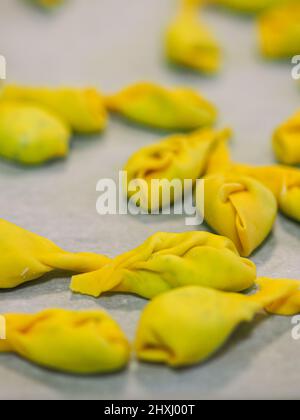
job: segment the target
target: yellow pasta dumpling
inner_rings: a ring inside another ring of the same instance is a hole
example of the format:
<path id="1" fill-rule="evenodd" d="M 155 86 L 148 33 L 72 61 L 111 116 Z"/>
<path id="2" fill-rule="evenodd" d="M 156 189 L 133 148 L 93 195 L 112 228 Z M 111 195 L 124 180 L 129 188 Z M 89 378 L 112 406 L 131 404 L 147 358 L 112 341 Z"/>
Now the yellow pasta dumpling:
<path id="1" fill-rule="evenodd" d="M 288 165 L 296 165 L 300 164 L 300 110 L 286 122 L 276 129 L 273 138 L 273 146 L 275 154 L 279 162 Z"/>
<path id="2" fill-rule="evenodd" d="M 288 296 L 294 289 L 294 282 L 284 281 L 273 281 L 272 286 L 261 278 L 259 285 L 261 289 L 256 295 L 250 296 L 232 293 L 227 293 L 197 286 L 190 286 L 174 290 L 157 297 L 148 304 L 141 317 L 136 336 L 135 347 L 138 358 L 143 361 L 154 363 L 164 363 L 174 368 L 191 365 L 203 362 L 213 355 L 230 337 L 239 324 L 252 321 L 256 314 L 269 305 Z"/>
<path id="3" fill-rule="evenodd" d="M 262 183 L 273 192 L 278 202 L 280 211 L 287 216 L 299 222 L 300 222 L 300 170 L 284 166 L 276 165 L 264 167 L 235 164 L 233 170 L 238 173 L 246 175 L 256 179 Z"/>
<path id="4" fill-rule="evenodd" d="M 45 274 L 55 270 L 62 270 L 80 273 L 96 270 L 109 262 L 108 258 L 97 254 L 81 253 L 70 253 L 63 250 L 49 240 L 32 233 L 2 219 L 0 219 L 0 265 L 1 269 L 0 284 L 0 289 L 14 288 L 24 283 L 37 279 Z"/>
<path id="5" fill-rule="evenodd" d="M 204 232 L 190 232 L 182 234 L 158 233 L 149 238 L 145 243 L 136 249 L 116 258 L 101 269 L 92 273 L 73 277 L 71 285 L 71 291 L 97 297 L 106 292 L 120 292 L 133 293 L 146 298 L 150 298 L 174 288 L 190 285 L 199 285 L 227 291 L 241 291 L 253 286 L 256 278 L 256 267 L 251 261 L 240 257 L 233 243 L 227 238 Z"/>
<path id="6" fill-rule="evenodd" d="M 213 33 L 203 22 L 199 20 L 198 11 L 194 8 L 187 5 L 179 13 L 175 19 L 170 25 L 167 30 L 165 42 L 166 46 L 166 54 L 169 60 L 174 63 L 191 68 L 198 71 L 210 74 L 215 73 L 220 69 L 221 63 L 221 49 Z"/>
<path id="7" fill-rule="evenodd" d="M 118 113 L 124 117 L 137 123 L 159 129 L 172 130 L 192 130 L 213 125 L 217 117 L 217 111 L 215 106 L 196 92 L 188 88 L 179 88 L 169 89 L 150 83 L 138 83 L 116 94 L 106 98 L 106 103 L 109 110 Z"/>
<path id="8" fill-rule="evenodd" d="M 146 182 L 139 185 L 142 198 L 140 204 L 142 208 L 154 211 L 174 203 L 178 199 L 182 199 L 182 186 L 185 180 L 191 180 L 194 182 L 204 174 L 210 154 L 219 141 L 225 139 L 229 139 L 231 135 L 231 130 L 216 131 L 212 129 L 203 129 L 189 134 L 176 135 L 150 146 L 141 149 L 132 156 L 125 167 L 127 174 L 128 185 L 125 185 L 129 199 L 134 193 L 128 190 L 130 183 L 136 180 L 141 180 Z M 175 183 L 179 181 L 181 187 L 177 191 L 172 189 L 173 196 L 169 195 L 163 194 L 164 180 Z M 158 181 L 163 183 L 155 189 L 153 183 Z"/>
<path id="9" fill-rule="evenodd" d="M 130 347 L 127 339 L 116 322 L 111 319 L 108 314 L 100 310 L 80 312 L 70 311 L 59 309 L 49 309 L 34 315 L 24 314 L 8 314 L 4 316 L 6 323 L 6 340 L 0 340 L 0 352 L 11 352 L 41 366 L 63 372 L 81 374 L 96 374 L 114 372 L 122 369 L 127 365 L 130 355 Z"/>
<path id="10" fill-rule="evenodd" d="M 259 17 L 259 24 L 260 47 L 263 55 L 269 58 L 273 59 L 290 58 L 299 53 L 300 45 L 300 4 L 299 0 L 291 0 L 278 3 L 278 5 L 268 10 Z"/>
<path id="11" fill-rule="evenodd" d="M 298 169 L 282 165 L 260 166 L 253 166 L 244 164 L 234 163 L 231 159 L 229 150 L 227 144 L 224 142 L 220 142 L 210 156 L 207 167 L 207 174 L 216 174 L 220 173 L 227 174 L 234 174 L 246 176 L 255 179 L 272 191 L 277 200 L 281 212 L 290 218 L 300 222 L 300 170 Z"/>
<path id="12" fill-rule="evenodd" d="M 107 122 L 107 114 L 104 103 L 104 99 L 99 91 L 93 88 L 80 89 L 78 88 L 50 88 L 30 87 L 15 85 L 8 85 L 4 87 L 1 97 L 5 99 L 34 103 L 49 109 L 59 115 L 75 132 L 85 134 L 100 132 L 105 129 Z"/>
<path id="13" fill-rule="evenodd" d="M 57 116 L 35 105 L 27 104 L 11 101 L 0 101 L 0 156 L 18 163 L 29 165 L 35 165 L 44 163 L 50 160 L 65 157 L 69 151 L 70 135 L 71 135 L 69 127 Z"/>
<path id="14" fill-rule="evenodd" d="M 230 238 L 234 243 L 242 256 L 249 256 L 255 249 L 261 245 L 271 232 L 277 215 L 277 203 L 275 198 L 271 191 L 262 184 L 251 178 L 232 174 L 208 176 L 205 180 L 205 220 L 216 232 Z"/>

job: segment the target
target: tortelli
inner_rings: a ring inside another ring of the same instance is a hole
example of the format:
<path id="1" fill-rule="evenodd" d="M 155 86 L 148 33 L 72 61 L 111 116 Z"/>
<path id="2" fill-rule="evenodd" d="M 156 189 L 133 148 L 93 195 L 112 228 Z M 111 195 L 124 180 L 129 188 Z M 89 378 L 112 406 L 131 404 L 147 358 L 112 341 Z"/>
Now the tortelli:
<path id="1" fill-rule="evenodd" d="M 185 2 L 180 9 L 179 13 L 169 26 L 167 30 L 165 42 L 166 46 L 166 55 L 170 61 L 176 64 L 188 67 L 201 72 L 208 73 L 215 73 L 220 69 L 221 63 L 221 49 L 212 31 L 203 22 L 199 20 L 199 16 L 197 4 L 189 3 Z"/>
<path id="2" fill-rule="evenodd" d="M 204 202 L 205 210 L 205 220 L 216 232 L 229 238 L 233 241 L 241 256 L 249 256 L 255 249 L 261 245 L 271 232 L 276 218 L 278 209 L 276 200 L 271 191 L 262 184 L 254 179 L 243 176 L 227 174 L 211 175 L 205 179 L 205 198 Z"/>
<path id="3" fill-rule="evenodd" d="M 272 191 L 278 201 L 279 207 L 282 213 L 291 218 L 299 222 L 300 222 L 300 170 L 284 166 L 276 165 L 265 167 L 259 167 L 244 165 L 235 165 L 234 170 L 238 173 L 246 175 L 258 180 L 259 181 Z"/>
<path id="4" fill-rule="evenodd" d="M 287 121 L 279 127 L 276 130 L 273 137 L 273 146 L 275 154 L 279 162 L 288 165 L 296 165 L 300 164 L 300 110 Z"/>
<path id="5" fill-rule="evenodd" d="M 256 267 L 251 261 L 240 257 L 232 241 L 224 237 L 205 232 L 190 232 L 181 234 L 167 233 L 158 233 L 149 238 L 144 244 L 137 248 L 116 258 L 101 269 L 89 274 L 74 276 L 71 285 L 71 291 L 97 297 L 106 292 L 120 292 L 133 293 L 146 298 L 150 298 L 174 288 L 190 285 L 199 285 L 225 291 L 238 292 L 250 288 L 254 284 L 256 277 Z"/>
<path id="6" fill-rule="evenodd" d="M 185 134 L 173 136 L 153 145 L 145 147 L 136 152 L 130 159 L 125 167 L 128 184 L 124 186 L 127 190 L 129 199 L 135 192 L 129 190 L 130 183 L 139 180 L 145 181 L 138 184 L 141 197 L 140 206 L 145 209 L 157 210 L 174 203 L 178 199 L 182 199 L 182 188 L 177 191 L 172 189 L 173 196 L 163 194 L 163 185 L 154 187 L 153 182 L 162 181 L 166 180 L 170 182 L 175 182 L 180 181 L 182 186 L 185 180 L 191 180 L 193 185 L 205 173 L 209 156 L 220 141 L 229 139 L 231 135 L 231 130 L 216 131 L 212 129 L 203 129 L 189 134 Z"/>
<path id="7" fill-rule="evenodd" d="M 299 282 L 287 280 L 258 279 L 258 285 L 261 290 L 253 296 L 248 296 L 240 294 L 227 293 L 197 286 L 192 286 L 180 288 L 161 295 L 149 303 L 143 313 L 138 327 L 135 346 L 137 355 L 140 360 L 153 363 L 165 363 L 172 367 L 181 367 L 195 364 L 205 361 L 215 353 L 226 342 L 237 327 L 243 322 L 249 322 L 253 320 L 256 314 L 265 308 L 274 309 L 273 313 L 277 313 L 281 310 L 293 314 L 298 313 L 300 308 L 299 302 L 293 306 L 289 303 L 281 304 L 292 298 L 299 288 Z"/>
<path id="8" fill-rule="evenodd" d="M 4 87 L 1 97 L 4 99 L 33 103 L 44 107 L 56 113 L 77 133 L 92 133 L 99 132 L 105 129 L 107 122 L 107 112 L 105 108 L 104 100 L 100 92 L 93 88 L 80 89 L 78 88 L 56 88 L 30 87 L 15 85 L 8 85 Z"/>
<path id="9" fill-rule="evenodd" d="M 288 217 L 300 222 L 300 170 L 298 169 L 283 165 L 255 166 L 235 163 L 231 161 L 230 154 L 227 144 L 221 141 L 210 156 L 207 167 L 207 174 L 226 173 L 246 176 L 255 179 L 272 191 L 278 203 L 280 211 Z"/>
<path id="10" fill-rule="evenodd" d="M 127 365 L 130 355 L 130 347 L 128 341 L 118 325 L 109 315 L 101 310 L 76 312 L 59 309 L 49 309 L 34 315 L 28 314 L 8 314 L 4 316 L 6 323 L 6 340 L 0 340 L 0 352 L 8 352 L 15 353 L 28 360 L 44 367 L 69 373 L 84 374 L 95 374 L 112 372 L 120 370 Z"/>
<path id="11" fill-rule="evenodd" d="M 259 17 L 259 25 L 260 45 L 263 55 L 270 59 L 290 58 L 299 53 L 300 39 L 300 4 L 299 0 L 287 0 L 278 2 L 278 5 L 268 10 Z"/>
<path id="12" fill-rule="evenodd" d="M 37 165 L 53 159 L 65 157 L 69 151 L 70 138 L 71 134 L 69 128 L 60 118 L 53 114 L 32 104 L 27 104 L 10 101 L 0 101 L 0 156 L 7 159 L 26 165 Z"/>
<path id="13" fill-rule="evenodd" d="M 173 130 L 194 130 L 206 126 L 210 126 L 215 123 L 217 116 L 217 111 L 215 106 L 195 91 L 187 88 L 179 88 L 169 89 L 150 83 L 139 83 L 125 89 L 118 93 L 107 97 L 106 104 L 109 110 L 117 113 L 137 123 L 148 126 L 160 129 Z"/>
<path id="14" fill-rule="evenodd" d="M 49 240 L 32 233 L 2 219 L 0 219 L 0 264 L 1 268 L 0 285 L 0 289 L 14 288 L 22 284 L 39 278 L 45 274 L 57 270 L 63 270 L 75 273 L 82 273 L 99 269 L 110 260 L 106 257 L 95 254 L 83 253 L 70 253 L 63 250 Z"/>

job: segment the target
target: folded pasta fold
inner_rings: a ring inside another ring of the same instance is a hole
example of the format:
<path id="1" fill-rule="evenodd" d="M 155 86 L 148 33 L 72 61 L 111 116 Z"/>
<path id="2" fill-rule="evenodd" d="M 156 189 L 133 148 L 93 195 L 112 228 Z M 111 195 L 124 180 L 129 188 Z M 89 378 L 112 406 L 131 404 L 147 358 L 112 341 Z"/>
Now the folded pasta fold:
<path id="1" fill-rule="evenodd" d="M 32 233 L 2 219 L 0 219 L 0 264 L 1 268 L 0 285 L 2 289 L 14 288 L 20 285 L 39 278 L 45 274 L 57 270 L 65 270 L 74 273 L 82 273 L 97 270 L 108 262 L 108 258 L 97 254 L 81 253 L 70 253 L 63 250 L 49 240 Z"/>
<path id="2" fill-rule="evenodd" d="M 292 168 L 284 165 L 256 166 L 236 163 L 231 160 L 229 149 L 225 142 L 220 142 L 210 156 L 207 167 L 207 174 L 211 175 L 221 173 L 223 174 L 240 175 L 252 178 L 258 181 L 270 190 L 271 190 L 277 200 L 280 211 L 288 217 L 300 223 L 300 170 L 296 168 Z"/>
<path id="3" fill-rule="evenodd" d="M 97 297 L 106 292 L 118 292 L 133 293 L 150 299 L 173 288 L 181 287 L 187 285 L 199 285 L 227 291 L 240 291 L 250 288 L 254 284 L 256 277 L 256 267 L 251 261 L 240 257 L 233 243 L 227 238 L 204 232 L 190 232 L 181 234 L 163 233 L 158 233 L 149 238 L 145 243 L 136 249 L 118 257 L 98 271 L 83 275 L 74 276 L 71 285 L 72 291 Z"/>
<path id="4" fill-rule="evenodd" d="M 82 374 L 97 374 L 117 371 L 125 367 L 129 360 L 130 348 L 128 341 L 118 325 L 108 314 L 100 310 L 80 312 L 57 309 L 49 309 L 34 315 L 22 314 L 8 314 L 4 316 L 6 323 L 6 340 L 0 340 L 0 352 L 13 352 L 30 361 L 44 367 L 69 373 Z"/>
<path id="5" fill-rule="evenodd" d="M 4 99 L 27 102 L 42 106 L 58 114 L 76 133 L 93 133 L 101 131 L 105 129 L 107 122 L 107 114 L 104 103 L 104 99 L 99 91 L 93 88 L 88 88 L 84 89 L 67 87 L 59 88 L 29 87 L 17 85 L 6 85 L 0 96 Z"/>
<path id="6" fill-rule="evenodd" d="M 210 126 L 215 123 L 217 116 L 217 111 L 214 105 L 193 90 L 186 88 L 179 88 L 169 89 L 150 83 L 140 83 L 131 86 L 116 94 L 107 97 L 106 102 L 107 108 L 111 111 L 119 113 L 121 116 L 140 124 L 160 129 L 171 130 L 192 130 L 200 128 L 204 126 Z"/>
<path id="7" fill-rule="evenodd" d="M 197 7 L 192 3 L 185 3 L 176 17 L 171 23 L 167 29 L 165 42 L 166 48 L 166 54 L 169 60 L 174 63 L 191 68 L 198 71 L 210 74 L 215 73 L 220 69 L 221 63 L 221 49 L 212 31 L 203 22 L 199 20 L 198 11 Z"/>
<path id="8" fill-rule="evenodd" d="M 231 239 L 242 256 L 249 256 L 257 247 L 261 245 L 271 232 L 277 215 L 277 203 L 275 198 L 271 191 L 262 184 L 251 178 L 238 175 L 211 175 L 205 179 L 205 198 L 204 202 L 205 210 L 205 220 L 216 232 Z"/>
<path id="9" fill-rule="evenodd" d="M 226 129 L 221 131 L 217 131 L 207 128 L 189 134 L 175 135 L 160 142 L 143 148 L 136 152 L 130 159 L 124 169 L 127 174 L 127 185 L 125 185 L 129 198 L 134 195 L 134 187 L 131 192 L 129 187 L 131 183 L 140 180 L 144 181 L 139 184 L 141 199 L 141 207 L 145 209 L 154 211 L 174 203 L 178 199 L 182 199 L 183 185 L 186 180 L 191 180 L 193 185 L 205 172 L 208 160 L 212 151 L 220 141 L 229 139 L 231 135 L 231 129 Z M 165 180 L 173 184 L 174 188 L 170 192 L 170 194 L 163 194 Z M 180 180 L 180 188 L 176 189 L 174 184 Z M 156 182 L 162 182 L 158 186 Z"/>
<path id="10" fill-rule="evenodd" d="M 266 167 L 252 166 L 236 164 L 233 169 L 239 173 L 256 179 L 262 183 L 273 192 L 278 201 L 280 211 L 288 217 L 300 222 L 300 171 L 297 169 L 279 165 L 268 166 Z"/>
<path id="11" fill-rule="evenodd" d="M 70 131 L 67 125 L 57 116 L 45 110 L 30 104 L 25 104 L 12 101 L 0 101 L 0 156 L 7 159 L 26 165 L 37 165 L 53 159 L 65 157 L 69 153 Z"/>
<path id="12" fill-rule="evenodd" d="M 300 164 L 300 110 L 287 121 L 279 127 L 276 130 L 273 137 L 273 146 L 275 154 L 279 162 L 288 165 L 296 165 Z"/>
<path id="13" fill-rule="evenodd" d="M 259 27 L 260 45 L 262 54 L 268 58 L 275 59 L 290 58 L 299 53 L 300 37 L 300 4 L 299 0 L 288 0 L 279 2 L 276 6 L 263 13 L 259 18 L 258 29 Z"/>
<path id="14" fill-rule="evenodd" d="M 257 313 L 266 308 L 272 309 L 272 305 L 278 305 L 292 294 L 295 289 L 295 282 L 291 281 L 263 279 L 258 279 L 258 285 L 260 289 L 255 295 L 249 296 L 233 293 L 227 293 L 197 286 L 189 286 L 174 290 L 159 296 L 150 302 L 142 314 L 137 331 L 135 343 L 135 349 L 139 359 L 150 363 L 163 363 L 175 368 L 204 362 L 218 351 L 225 343 L 241 322 L 251 322 Z M 300 308 L 298 304 L 297 313 Z"/>

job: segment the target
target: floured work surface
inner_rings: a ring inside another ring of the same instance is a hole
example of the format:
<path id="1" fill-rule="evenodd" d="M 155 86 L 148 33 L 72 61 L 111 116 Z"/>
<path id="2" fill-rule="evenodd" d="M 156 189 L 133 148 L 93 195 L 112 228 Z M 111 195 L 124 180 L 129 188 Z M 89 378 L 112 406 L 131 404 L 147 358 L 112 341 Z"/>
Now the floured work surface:
<path id="1" fill-rule="evenodd" d="M 273 162 L 270 140 L 273 129 L 295 111 L 299 105 L 300 92 L 292 79 L 290 66 L 276 63 L 264 62 L 258 55 L 253 20 L 224 13 L 206 12 L 207 19 L 224 45 L 225 63 L 222 74 L 215 78 L 206 78 L 184 71 L 175 70 L 164 64 L 162 50 L 162 32 L 174 9 L 174 0 L 101 0 L 72 0 L 52 15 L 46 15 L 17 0 L 2 0 L 0 23 L 1 54 L 7 58 L 9 81 L 27 84 L 60 85 L 95 85 L 110 93 L 137 80 L 149 80 L 168 85 L 186 85 L 201 91 L 219 106 L 221 113 L 220 126 L 231 125 L 236 134 L 232 149 L 235 160 L 256 164 L 267 164 Z M 0 355 L 0 398 L 71 398 L 132 399 L 260 398 L 299 398 L 300 370 L 298 362 L 300 342 L 292 339 L 291 318 L 257 318 L 254 325 L 241 327 L 227 346 L 206 364 L 177 372 L 160 366 L 132 363 L 127 371 L 112 376 L 76 378 L 43 370 L 11 355 Z M 129 216 L 99 216 L 96 212 L 96 182 L 103 178 L 118 178 L 118 172 L 134 151 L 159 139 L 161 134 L 124 124 L 118 118 L 112 118 L 105 135 L 75 139 L 68 160 L 33 169 L 25 169 L 0 161 L 1 217 L 51 239 L 71 251 L 94 251 L 114 256 L 139 244 L 156 231 L 187 231 L 183 216 L 136 218 Z M 69 278 L 49 277 L 16 290 L 0 292 L 1 312 L 32 312 L 51 307 L 74 309 L 105 308 L 118 321 L 129 336 L 133 338 L 139 314 L 146 302 L 134 296 L 119 295 L 109 296 L 96 300 L 83 296 L 72 295 L 68 288 Z M 273 235 L 253 257 L 261 275 L 280 277 L 300 278 L 299 261 L 300 226 L 280 216 Z"/>

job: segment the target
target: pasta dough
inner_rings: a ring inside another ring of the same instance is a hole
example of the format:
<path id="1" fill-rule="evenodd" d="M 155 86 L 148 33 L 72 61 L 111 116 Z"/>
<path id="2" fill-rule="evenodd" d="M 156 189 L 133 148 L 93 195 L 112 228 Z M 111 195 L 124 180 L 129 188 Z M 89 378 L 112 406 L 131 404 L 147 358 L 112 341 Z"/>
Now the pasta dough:
<path id="1" fill-rule="evenodd" d="M 28 87 L 16 85 L 8 85 L 4 87 L 1 97 L 5 99 L 21 101 L 35 103 L 51 110 L 61 116 L 70 126 L 76 133 L 92 133 L 99 132 L 105 129 L 107 122 L 107 114 L 101 93 L 93 88 L 82 89 L 70 88 L 59 88 L 55 89 L 35 87 Z"/>
<path id="2" fill-rule="evenodd" d="M 295 165 L 300 164 L 300 109 L 296 114 L 278 128 L 275 132 L 273 138 L 273 146 L 275 154 L 279 162 L 288 165 Z"/>
<path id="3" fill-rule="evenodd" d="M 106 257 L 94 254 L 84 253 L 71 253 L 64 251 L 49 240 L 27 231 L 0 218 L 0 264 L 1 268 L 0 285 L 0 289 L 14 288 L 24 283 L 37 279 L 45 274 L 57 269 L 80 273 L 97 270 L 110 260 Z"/>
<path id="4" fill-rule="evenodd" d="M 47 9 L 50 9 L 63 3 L 65 1 L 63 0 L 31 0 L 31 1 L 39 6 L 41 6 Z"/>
<path id="5" fill-rule="evenodd" d="M 67 125 L 59 118 L 47 111 L 30 104 L 24 104 L 11 101 L 0 101 L 0 156 L 5 158 L 22 164 L 31 165 L 41 164 L 49 160 L 65 157 L 68 153 L 70 140 L 70 131 Z"/>
<path id="6" fill-rule="evenodd" d="M 142 315 L 138 327 L 135 346 L 137 355 L 140 360 L 155 363 L 165 363 L 172 367 L 179 367 L 191 365 L 205 361 L 215 353 L 227 340 L 240 323 L 252 321 L 256 314 L 264 308 L 290 295 L 294 289 L 295 285 L 293 281 L 271 280 L 259 279 L 260 292 L 252 296 L 222 292 L 197 286 L 190 286 L 174 290 L 159 296 L 149 303 Z"/>
<path id="7" fill-rule="evenodd" d="M 180 180 L 183 184 L 185 180 L 191 180 L 195 183 L 197 179 L 204 174 L 210 154 L 220 140 L 229 139 L 231 135 L 231 130 L 227 129 L 218 132 L 211 129 L 203 129 L 190 134 L 173 136 L 153 145 L 143 148 L 134 154 L 128 162 L 125 168 L 128 178 L 128 184 L 132 181 L 139 179 L 146 181 L 147 189 L 140 184 L 141 194 L 143 197 L 141 201 L 141 207 L 146 209 L 157 210 L 174 203 L 178 199 L 182 199 L 182 197 L 177 197 L 174 192 L 173 197 L 165 197 L 162 193 L 162 187 L 159 189 L 150 188 L 153 180 L 167 180 L 171 182 L 175 180 Z M 130 197 L 134 194 L 128 190 L 128 196 Z"/>
<path id="8" fill-rule="evenodd" d="M 196 5 L 185 4 L 181 9 L 179 13 L 169 27 L 166 34 L 166 55 L 170 61 L 205 73 L 215 73 L 220 69 L 221 63 L 221 51 L 218 43 L 212 32 L 203 22 L 199 21 L 198 11 Z"/>
<path id="9" fill-rule="evenodd" d="M 220 5 L 226 7 L 235 11 L 246 13 L 257 13 L 262 11 L 267 8 L 272 7 L 287 0 L 205 0 L 209 3 Z"/>
<path id="10" fill-rule="evenodd" d="M 113 372 L 120 370 L 126 366 L 129 360 L 130 348 L 128 341 L 118 325 L 104 311 L 95 311 L 77 312 L 58 309 L 50 309 L 34 315 L 22 314 L 11 314 L 5 315 L 7 340 L 0 340 L 0 352 L 13 352 L 26 359 L 41 366 L 60 371 L 79 374 L 93 374 Z"/>
<path id="11" fill-rule="evenodd" d="M 300 222 L 300 171 L 296 169 L 278 165 L 276 165 L 265 167 L 254 167 L 246 165 L 237 165 L 234 166 L 234 170 L 238 173 L 246 175 L 256 179 L 262 183 L 273 192 L 278 201 L 281 212 L 287 216 L 299 222 Z"/>
<path id="12" fill-rule="evenodd" d="M 290 0 L 288 1 L 280 2 L 277 6 L 265 12 L 259 19 L 259 30 L 261 50 L 264 56 L 271 59 L 290 58 L 299 53 L 300 41 L 300 4 L 299 0 Z"/>
<path id="13" fill-rule="evenodd" d="M 300 170 L 282 165 L 260 166 L 254 166 L 235 163 L 231 161 L 229 150 L 225 142 L 220 142 L 213 153 L 210 156 L 207 168 L 207 174 L 224 173 L 237 174 L 253 178 L 260 182 L 272 191 L 278 202 L 279 208 L 281 212 L 290 218 L 300 222 Z"/>
<path id="14" fill-rule="evenodd" d="M 121 92 L 106 98 L 106 103 L 109 110 L 120 114 L 128 119 L 140 124 L 160 129 L 173 130 L 192 130 L 200 128 L 204 126 L 210 126 L 215 123 L 217 116 L 217 111 L 214 105 L 193 90 L 186 88 L 167 89 L 151 83 L 140 83 L 129 87 Z"/>
<path id="15" fill-rule="evenodd" d="M 275 198 L 271 191 L 262 184 L 251 178 L 238 175 L 232 175 L 228 173 L 227 175 L 218 175 L 207 177 L 205 181 L 205 220 L 216 232 L 229 238 L 234 242 L 241 256 L 249 256 L 257 247 L 261 245 L 271 232 L 277 215 L 277 203 Z"/>
<path id="16" fill-rule="evenodd" d="M 233 243 L 227 238 L 204 232 L 190 232 L 182 234 L 158 233 L 149 238 L 145 243 L 136 249 L 116 258 L 101 269 L 92 273 L 73 277 L 71 285 L 71 291 L 97 297 L 106 292 L 119 292 L 134 293 L 146 298 L 150 298 L 174 288 L 190 285 L 199 285 L 227 291 L 241 291 L 253 286 L 256 278 L 256 267 L 251 261 L 240 257 Z"/>

